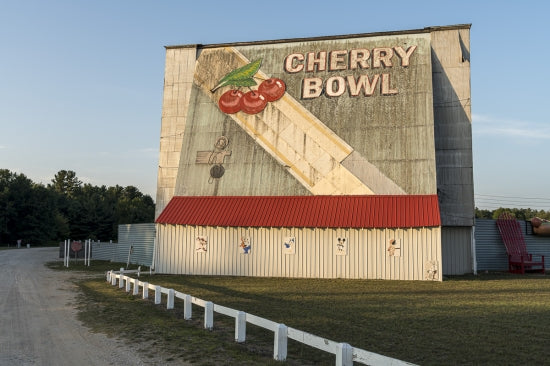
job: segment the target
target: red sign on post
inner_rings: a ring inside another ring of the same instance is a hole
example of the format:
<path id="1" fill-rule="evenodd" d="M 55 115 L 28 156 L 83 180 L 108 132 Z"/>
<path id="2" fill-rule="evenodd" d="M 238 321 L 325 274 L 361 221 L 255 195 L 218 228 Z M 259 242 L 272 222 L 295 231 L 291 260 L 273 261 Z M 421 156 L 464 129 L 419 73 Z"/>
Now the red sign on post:
<path id="1" fill-rule="evenodd" d="M 79 241 L 73 241 L 71 244 L 71 250 L 76 253 L 82 249 L 82 243 Z"/>

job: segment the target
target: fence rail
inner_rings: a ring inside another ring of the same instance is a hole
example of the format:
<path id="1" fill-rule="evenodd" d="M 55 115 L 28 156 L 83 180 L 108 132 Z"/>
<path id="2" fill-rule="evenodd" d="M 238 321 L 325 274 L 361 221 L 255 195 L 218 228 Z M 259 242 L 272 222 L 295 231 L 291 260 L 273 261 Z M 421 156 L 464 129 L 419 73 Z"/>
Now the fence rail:
<path id="1" fill-rule="evenodd" d="M 107 281 L 116 286 L 118 281 L 119 288 L 125 288 L 126 292 L 130 292 L 134 295 L 138 295 L 141 287 L 143 300 L 149 298 L 149 290 L 154 291 L 154 304 L 161 304 L 162 294 L 165 294 L 167 309 L 174 309 L 175 297 L 184 301 L 184 319 L 189 320 L 192 316 L 192 304 L 196 305 L 204 308 L 204 329 L 213 329 L 214 312 L 235 318 L 235 341 L 241 343 L 246 340 L 246 324 L 249 323 L 274 332 L 274 344 L 273 359 L 281 361 L 287 360 L 287 346 L 288 338 L 323 351 L 334 354 L 336 358 L 336 366 L 352 366 L 354 362 L 376 366 L 401 366 L 413 364 L 354 347 L 346 343 L 340 343 L 317 336 L 258 316 L 240 311 L 207 301 L 175 290 L 144 282 L 126 275 L 122 267 L 119 271 L 110 271 L 106 273 Z"/>

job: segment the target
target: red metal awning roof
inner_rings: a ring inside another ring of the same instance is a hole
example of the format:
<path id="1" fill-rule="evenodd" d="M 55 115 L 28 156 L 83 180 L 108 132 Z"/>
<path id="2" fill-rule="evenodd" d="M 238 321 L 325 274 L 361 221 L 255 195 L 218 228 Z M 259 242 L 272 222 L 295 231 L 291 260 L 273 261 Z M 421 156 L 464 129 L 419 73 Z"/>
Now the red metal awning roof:
<path id="1" fill-rule="evenodd" d="M 174 196 L 157 219 L 155 223 L 201 226 L 260 227 L 310 227 L 333 228 L 387 228 L 410 227 L 432 227 L 441 225 L 440 215 L 437 195 L 371 195 L 353 196 L 342 195 L 338 196 Z"/>

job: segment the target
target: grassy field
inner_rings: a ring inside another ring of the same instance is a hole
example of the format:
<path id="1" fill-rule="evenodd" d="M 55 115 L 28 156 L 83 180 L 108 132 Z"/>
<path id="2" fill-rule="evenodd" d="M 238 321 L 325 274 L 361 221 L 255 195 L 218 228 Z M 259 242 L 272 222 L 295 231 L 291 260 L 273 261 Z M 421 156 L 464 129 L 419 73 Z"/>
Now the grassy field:
<path id="1" fill-rule="evenodd" d="M 422 365 L 511 365 L 546 364 L 550 358 L 550 348 L 547 341 L 550 330 L 550 276 L 530 274 L 522 276 L 502 273 L 447 278 L 441 282 L 361 280 L 335 280 L 157 275 L 141 277 L 144 281 L 170 288 L 222 305 L 266 318 L 323 337 L 387 356 Z M 202 330 L 202 308 L 193 306 L 193 321 L 183 321 L 183 302 L 176 299 L 175 310 L 166 310 L 164 305 L 156 306 L 150 301 L 129 295 L 117 286 L 110 286 L 102 276 L 79 281 L 82 291 L 79 317 L 91 329 L 111 335 L 121 335 L 133 342 L 142 342 L 159 347 L 174 357 L 205 365 L 252 365 L 281 364 L 272 360 L 273 333 L 247 324 L 247 342 L 243 344 L 234 343 L 234 319 L 214 314 L 214 331 Z M 289 340 L 287 365 L 334 365 L 334 356 Z M 121 267 L 112 263 L 92 262 L 91 272 Z M 49 267 L 61 269 L 61 263 L 52 263 Z M 70 270 L 84 270 L 77 265 Z M 204 361 L 205 352 L 212 356 Z"/>

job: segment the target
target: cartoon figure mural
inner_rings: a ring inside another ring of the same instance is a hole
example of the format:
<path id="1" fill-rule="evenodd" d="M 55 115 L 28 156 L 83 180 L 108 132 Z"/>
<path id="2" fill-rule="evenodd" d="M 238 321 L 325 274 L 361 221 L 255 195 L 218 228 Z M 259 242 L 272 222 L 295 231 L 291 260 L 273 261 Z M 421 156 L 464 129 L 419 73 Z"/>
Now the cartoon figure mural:
<path id="1" fill-rule="evenodd" d="M 347 255 L 347 245 L 346 238 L 337 237 L 337 241 L 335 254 L 338 255 Z"/>
<path id="2" fill-rule="evenodd" d="M 388 256 L 393 257 L 400 257 L 401 255 L 401 248 L 399 244 L 399 240 L 397 239 L 391 239 L 389 242 L 387 249 L 387 252 Z"/>
<path id="3" fill-rule="evenodd" d="M 197 236 L 195 240 L 195 249 L 197 253 L 203 253 L 207 252 L 208 248 L 208 237 L 206 236 Z"/>
<path id="4" fill-rule="evenodd" d="M 296 241 L 295 237 L 286 237 L 283 244 L 283 252 L 286 254 L 295 254 L 295 245 Z"/>
<path id="5" fill-rule="evenodd" d="M 231 151 L 226 150 L 229 144 L 229 139 L 224 136 L 219 136 L 214 145 L 214 149 L 210 151 L 197 151 L 195 163 L 198 164 L 207 164 L 211 165 L 209 183 L 213 183 L 214 180 L 222 177 L 225 172 L 223 165 L 226 156 L 231 156 Z"/>
<path id="6" fill-rule="evenodd" d="M 251 241 L 250 237 L 241 237 L 239 245 L 240 250 L 241 254 L 249 254 L 251 250 Z"/>

